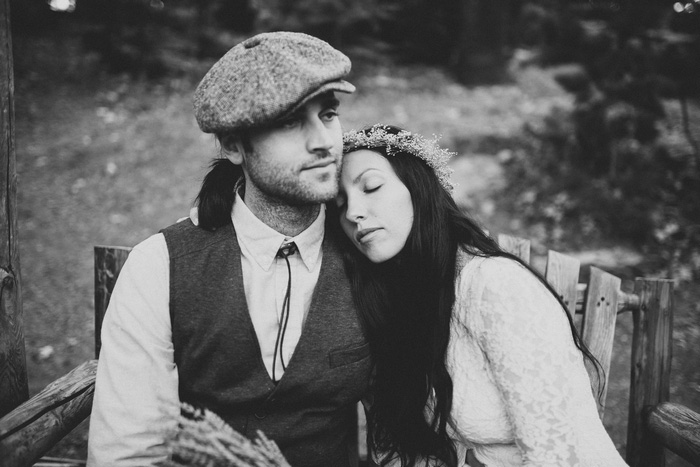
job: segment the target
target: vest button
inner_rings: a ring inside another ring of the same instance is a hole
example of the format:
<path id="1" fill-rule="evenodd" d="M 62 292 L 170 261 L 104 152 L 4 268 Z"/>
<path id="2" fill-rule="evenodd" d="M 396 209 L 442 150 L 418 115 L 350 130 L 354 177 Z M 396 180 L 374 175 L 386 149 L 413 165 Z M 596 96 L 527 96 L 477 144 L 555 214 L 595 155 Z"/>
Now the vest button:
<path id="1" fill-rule="evenodd" d="M 258 409 L 254 414 L 254 417 L 255 415 L 256 419 L 261 420 L 265 418 L 267 414 L 266 413 L 264 409 Z"/>

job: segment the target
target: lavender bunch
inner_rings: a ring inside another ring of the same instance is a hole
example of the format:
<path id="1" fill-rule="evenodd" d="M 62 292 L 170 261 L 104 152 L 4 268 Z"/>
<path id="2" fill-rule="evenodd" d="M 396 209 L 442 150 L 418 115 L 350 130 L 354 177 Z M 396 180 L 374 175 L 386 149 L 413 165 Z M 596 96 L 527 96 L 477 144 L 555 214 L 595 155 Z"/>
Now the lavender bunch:
<path id="1" fill-rule="evenodd" d="M 160 465 L 163 467 L 290 467 L 276 444 L 258 430 L 256 440 L 250 440 L 233 429 L 214 413 L 205 409 L 197 409 L 188 404 L 182 403 L 177 434 L 169 439 L 166 443 L 170 455 L 168 460 Z"/>

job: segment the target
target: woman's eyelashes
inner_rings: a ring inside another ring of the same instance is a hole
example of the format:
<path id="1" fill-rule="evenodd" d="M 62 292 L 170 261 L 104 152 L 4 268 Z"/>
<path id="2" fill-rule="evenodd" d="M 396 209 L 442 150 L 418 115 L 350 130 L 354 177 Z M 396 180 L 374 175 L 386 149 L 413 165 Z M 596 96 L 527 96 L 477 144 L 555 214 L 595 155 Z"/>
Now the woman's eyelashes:
<path id="1" fill-rule="evenodd" d="M 362 191 L 365 193 L 371 193 L 376 191 L 382 187 L 383 185 L 383 180 L 382 180 L 378 178 L 374 177 L 372 178 L 367 180 L 364 184 Z"/>
<path id="2" fill-rule="evenodd" d="M 367 179 L 356 185 L 354 189 L 356 193 L 362 193 L 366 195 L 377 192 L 384 184 L 384 180 L 379 177 L 372 177 L 371 179 Z M 347 195 L 343 192 L 342 192 L 336 196 L 335 201 L 336 206 L 340 212 L 344 212 L 347 207 Z"/>

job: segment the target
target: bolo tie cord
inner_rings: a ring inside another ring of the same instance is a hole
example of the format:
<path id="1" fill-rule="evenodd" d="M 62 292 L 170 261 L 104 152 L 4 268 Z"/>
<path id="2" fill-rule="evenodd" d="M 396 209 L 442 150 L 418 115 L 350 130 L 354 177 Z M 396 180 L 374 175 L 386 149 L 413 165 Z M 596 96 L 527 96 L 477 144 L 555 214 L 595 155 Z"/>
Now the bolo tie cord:
<path id="1" fill-rule="evenodd" d="M 288 282 L 286 291 L 282 306 L 282 310 L 279 323 L 275 346 L 272 371 L 273 382 L 279 382 L 275 375 L 277 357 L 278 353 L 283 372 L 286 370 L 286 366 L 283 355 L 283 345 L 290 313 L 291 293 L 291 287 L 292 283 L 291 276 L 291 266 L 288 257 L 293 254 L 298 250 L 294 242 L 285 245 L 279 249 L 276 256 L 279 258 L 284 258 L 288 269 Z"/>

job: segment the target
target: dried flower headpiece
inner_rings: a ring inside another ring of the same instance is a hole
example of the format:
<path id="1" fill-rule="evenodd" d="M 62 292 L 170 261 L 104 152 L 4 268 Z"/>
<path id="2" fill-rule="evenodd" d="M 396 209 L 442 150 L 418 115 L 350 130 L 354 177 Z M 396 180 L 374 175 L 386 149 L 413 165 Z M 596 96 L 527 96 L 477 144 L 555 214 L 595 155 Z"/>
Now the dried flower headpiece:
<path id="1" fill-rule="evenodd" d="M 343 136 L 344 147 L 343 152 L 347 153 L 357 149 L 386 147 L 387 155 L 395 156 L 399 152 L 405 152 L 413 155 L 423 160 L 435 173 L 441 185 L 449 192 L 453 191 L 454 185 L 451 181 L 451 175 L 453 171 L 447 164 L 448 160 L 457 153 L 439 147 L 437 143 L 438 137 L 429 140 L 421 135 L 402 130 L 396 134 L 388 133 L 386 125 L 374 125 L 368 130 L 353 130 L 346 132 Z"/>

